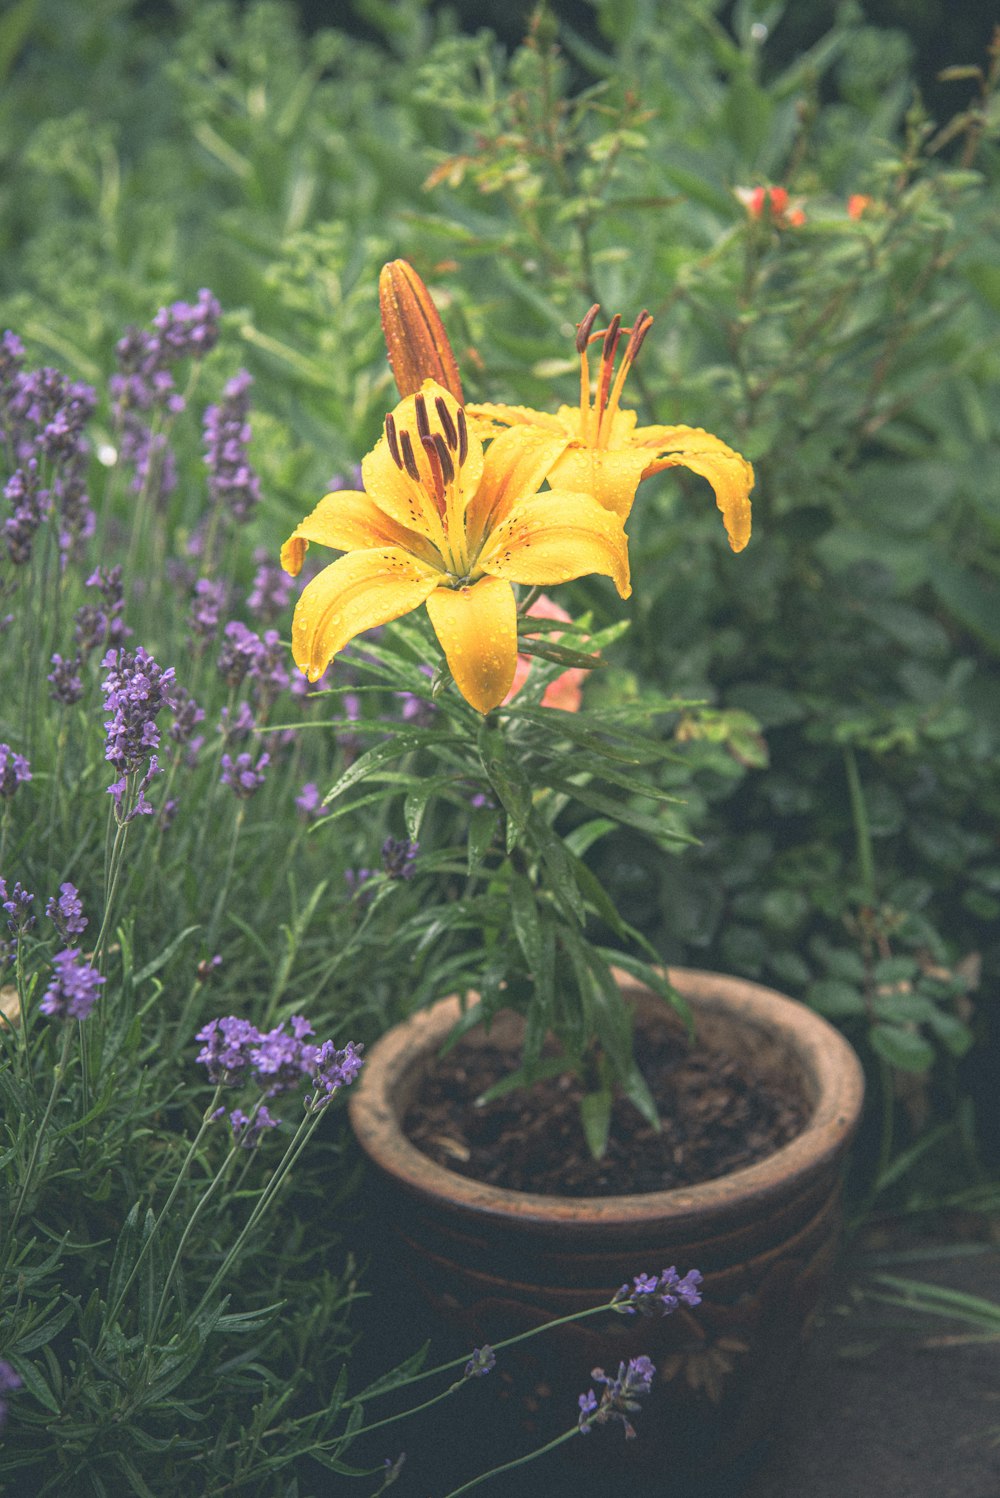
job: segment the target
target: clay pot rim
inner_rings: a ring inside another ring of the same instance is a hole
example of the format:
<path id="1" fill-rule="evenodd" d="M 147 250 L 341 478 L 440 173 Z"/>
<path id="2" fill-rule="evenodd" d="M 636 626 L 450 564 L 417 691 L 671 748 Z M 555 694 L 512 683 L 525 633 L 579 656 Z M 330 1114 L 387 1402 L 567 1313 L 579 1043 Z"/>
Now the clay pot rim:
<path id="1" fill-rule="evenodd" d="M 448 1169 L 421 1152 L 403 1132 L 392 1103 L 400 1082 L 427 1053 L 438 1048 L 462 1011 L 457 994 L 443 999 L 387 1032 L 370 1049 L 349 1106 L 350 1122 L 361 1146 L 372 1163 L 404 1189 L 424 1199 L 438 1198 L 476 1218 L 543 1227 L 560 1220 L 569 1228 L 613 1228 L 615 1223 L 680 1225 L 705 1213 L 723 1218 L 757 1203 L 760 1209 L 795 1192 L 801 1180 L 836 1165 L 859 1120 L 864 1093 L 864 1074 L 854 1050 L 838 1030 L 816 1012 L 775 990 L 748 980 L 699 969 L 666 968 L 667 978 L 688 1001 L 736 1017 L 758 1031 L 779 1031 L 817 1089 L 813 1111 L 802 1132 L 763 1161 L 698 1185 L 653 1192 L 594 1197 L 559 1197 L 492 1186 Z M 643 992 L 643 986 L 625 973 L 617 974 L 624 992 Z"/>

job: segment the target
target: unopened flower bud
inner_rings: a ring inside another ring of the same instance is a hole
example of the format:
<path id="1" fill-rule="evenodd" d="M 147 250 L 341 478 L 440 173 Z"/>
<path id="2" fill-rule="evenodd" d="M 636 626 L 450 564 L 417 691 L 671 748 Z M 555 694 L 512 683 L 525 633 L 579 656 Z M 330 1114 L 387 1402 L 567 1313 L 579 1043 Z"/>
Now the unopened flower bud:
<path id="1" fill-rule="evenodd" d="M 420 391 L 425 379 L 432 379 L 445 388 L 462 404 L 464 399 L 456 361 L 438 312 L 427 288 L 418 274 L 406 260 L 398 259 L 385 265 L 380 275 L 379 290 L 381 318 L 389 360 L 400 394 L 404 398 Z"/>

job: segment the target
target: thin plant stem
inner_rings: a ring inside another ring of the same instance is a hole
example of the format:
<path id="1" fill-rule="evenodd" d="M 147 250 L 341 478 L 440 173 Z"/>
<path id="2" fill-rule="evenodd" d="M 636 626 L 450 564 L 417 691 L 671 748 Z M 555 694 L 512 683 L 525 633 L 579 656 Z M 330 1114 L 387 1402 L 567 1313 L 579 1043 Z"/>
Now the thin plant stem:
<path id="1" fill-rule="evenodd" d="M 190 1145 L 166 1201 L 154 1221 L 153 1228 L 142 1245 L 133 1267 L 114 1304 L 110 1309 L 104 1323 L 106 1328 L 112 1325 L 136 1276 L 147 1251 L 154 1237 L 171 1208 L 203 1137 L 211 1125 L 222 1091 L 219 1085 L 205 1111 L 199 1130 Z"/>
<path id="2" fill-rule="evenodd" d="M 574 1426 L 551 1441 L 532 1451 L 479 1475 L 447 1494 L 445 1498 L 458 1498 L 493 1477 L 516 1469 L 531 1462 L 564 1444 L 580 1434 L 579 1426 Z"/>
<path id="3" fill-rule="evenodd" d="M 198 1303 L 192 1316 L 197 1317 L 239 1257 L 247 1240 L 261 1218 L 268 1209 L 274 1197 L 314 1131 L 323 1110 L 309 1111 L 299 1126 L 284 1156 L 255 1204 L 249 1217 Z"/>
<path id="4" fill-rule="evenodd" d="M 198 1220 L 218 1187 L 222 1184 L 229 1172 L 239 1150 L 238 1144 L 234 1143 L 215 1176 L 194 1207 L 183 1230 L 162 1287 L 159 1301 L 147 1339 L 150 1344 L 154 1343 L 165 1311 L 171 1286 L 180 1263 L 184 1249 Z"/>
<path id="5" fill-rule="evenodd" d="M 116 829 L 111 849 L 105 883 L 105 897 L 102 924 L 94 948 L 93 961 L 99 972 L 103 972 L 103 957 L 106 938 L 111 922 L 115 898 L 120 880 L 126 838 L 130 823 L 115 817 Z"/>
<path id="6" fill-rule="evenodd" d="M 64 1030 L 61 1053 L 54 1070 L 52 1086 L 42 1120 L 35 1132 L 31 1151 L 19 1194 L 8 1225 L 8 1234 L 13 1235 L 25 1203 L 31 1184 L 44 1136 L 63 1082 L 69 1057 L 69 1050 L 73 1037 L 73 1029 L 67 1024 Z"/>
<path id="7" fill-rule="evenodd" d="M 239 837 L 246 814 L 246 802 L 241 800 L 237 805 L 224 873 L 207 931 L 206 940 L 209 951 L 213 948 L 218 925 L 227 900 L 231 883 Z"/>

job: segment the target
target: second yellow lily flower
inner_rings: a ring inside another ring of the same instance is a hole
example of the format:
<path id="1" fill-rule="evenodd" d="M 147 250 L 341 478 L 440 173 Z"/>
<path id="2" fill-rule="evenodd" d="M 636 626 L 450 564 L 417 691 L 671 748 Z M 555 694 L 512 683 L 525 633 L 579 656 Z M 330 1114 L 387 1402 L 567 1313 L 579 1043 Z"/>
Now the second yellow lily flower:
<path id="1" fill-rule="evenodd" d="M 669 467 L 684 466 L 711 482 L 733 551 L 740 552 L 749 540 L 751 525 L 750 491 L 754 482 L 752 465 L 713 434 L 699 428 L 664 425 L 638 426 L 636 412 L 621 409 L 620 400 L 626 377 L 654 320 L 643 310 L 630 330 L 624 329 L 617 314 L 605 331 L 592 332 L 599 307 L 594 305 L 579 326 L 576 345 L 580 358 L 580 405 L 562 406 L 553 414 L 523 407 L 488 403 L 470 404 L 468 411 L 480 431 L 506 429 L 562 436 L 563 451 L 551 470 L 551 482 L 593 494 L 608 510 L 627 520 L 640 481 Z M 592 399 L 588 351 L 591 341 L 602 342 L 596 385 Z M 630 333 L 616 373 L 615 364 L 622 333 Z"/>

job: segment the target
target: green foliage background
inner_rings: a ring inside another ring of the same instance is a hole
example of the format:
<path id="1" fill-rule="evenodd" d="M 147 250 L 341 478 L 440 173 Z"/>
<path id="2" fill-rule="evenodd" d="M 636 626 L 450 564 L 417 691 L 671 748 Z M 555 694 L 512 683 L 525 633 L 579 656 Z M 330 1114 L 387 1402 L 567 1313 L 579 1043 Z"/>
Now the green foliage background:
<path id="1" fill-rule="evenodd" d="M 150 17 L 123 0 L 17 0 L 0 23 L 0 323 L 23 336 L 31 358 L 102 387 L 123 328 L 208 285 L 225 307 L 225 336 L 209 381 L 243 363 L 255 374 L 253 458 L 265 492 L 253 541 L 273 551 L 320 494 L 370 448 L 393 395 L 377 314 L 377 269 L 393 256 L 409 257 L 432 286 L 459 357 L 468 397 L 547 406 L 576 397 L 573 327 L 594 300 L 626 320 L 644 306 L 657 318 L 629 390 L 642 420 L 707 426 L 755 462 L 754 537 L 744 555 L 731 555 L 706 485 L 676 471 L 643 484 L 629 526 L 635 595 L 623 608 L 603 581 L 578 583 L 563 596 L 605 628 L 632 619 L 587 690 L 601 708 L 656 706 L 659 730 L 684 756 L 685 819 L 699 841 L 670 852 L 634 827 L 594 843 L 586 858 L 613 899 L 665 959 L 738 972 L 776 984 L 830 1015 L 862 1048 L 883 1116 L 872 1190 L 895 1183 L 918 1153 L 961 1160 L 961 1192 L 980 1190 L 989 1146 L 1000 951 L 1000 464 L 1000 314 L 997 57 L 950 57 L 954 117 L 928 118 L 913 87 L 906 35 L 870 25 L 857 5 L 840 6 L 828 32 L 789 62 L 771 58 L 782 5 L 736 5 L 726 27 L 714 1 L 592 0 L 587 38 L 542 10 L 513 52 L 420 0 L 356 5 L 368 39 L 331 26 L 306 35 L 285 4 L 182 0 Z M 308 893 L 364 856 L 363 840 L 348 834 L 328 852 L 246 863 L 233 900 L 244 935 L 229 983 L 264 982 L 272 1016 L 287 1011 L 292 966 L 330 1023 L 377 1031 L 456 974 L 425 954 L 416 995 L 393 957 L 361 997 L 329 983 L 330 949 L 348 941 L 350 920 Z M 786 187 L 806 220 L 751 219 L 735 190 L 769 183 Z M 350 1271 L 320 1296 L 330 1359 L 346 1348 Z M 303 1205 L 284 1259 L 289 1294 L 313 1273 Z M 277 1369 L 304 1368 L 307 1333 L 299 1322 L 274 1333 Z M 291 782 L 261 816 L 256 846 L 279 847 Z M 328 737 L 310 751 L 309 765 L 330 784 L 341 765 Z M 281 1247 L 272 1243 L 246 1304 L 259 1310 Z M 180 625 L 161 614 L 150 647 L 181 649 Z M 396 931 L 419 930 L 419 899 L 401 893 Z M 136 965 L 145 985 L 171 978 L 149 950 Z M 243 586 L 252 572 L 249 545 L 230 559 Z M 179 535 L 199 503 L 193 489 L 179 499 Z M 303 1204 L 323 1191 L 320 1166 L 301 1186 Z M 337 1147 L 321 1163 L 348 1189 Z M 666 710 L 672 696 L 703 700 L 704 710 Z M 173 888 L 182 906 L 191 880 L 178 862 Z M 859 219 L 847 215 L 850 194 L 871 199 Z M 104 395 L 96 435 L 111 432 Z"/>

